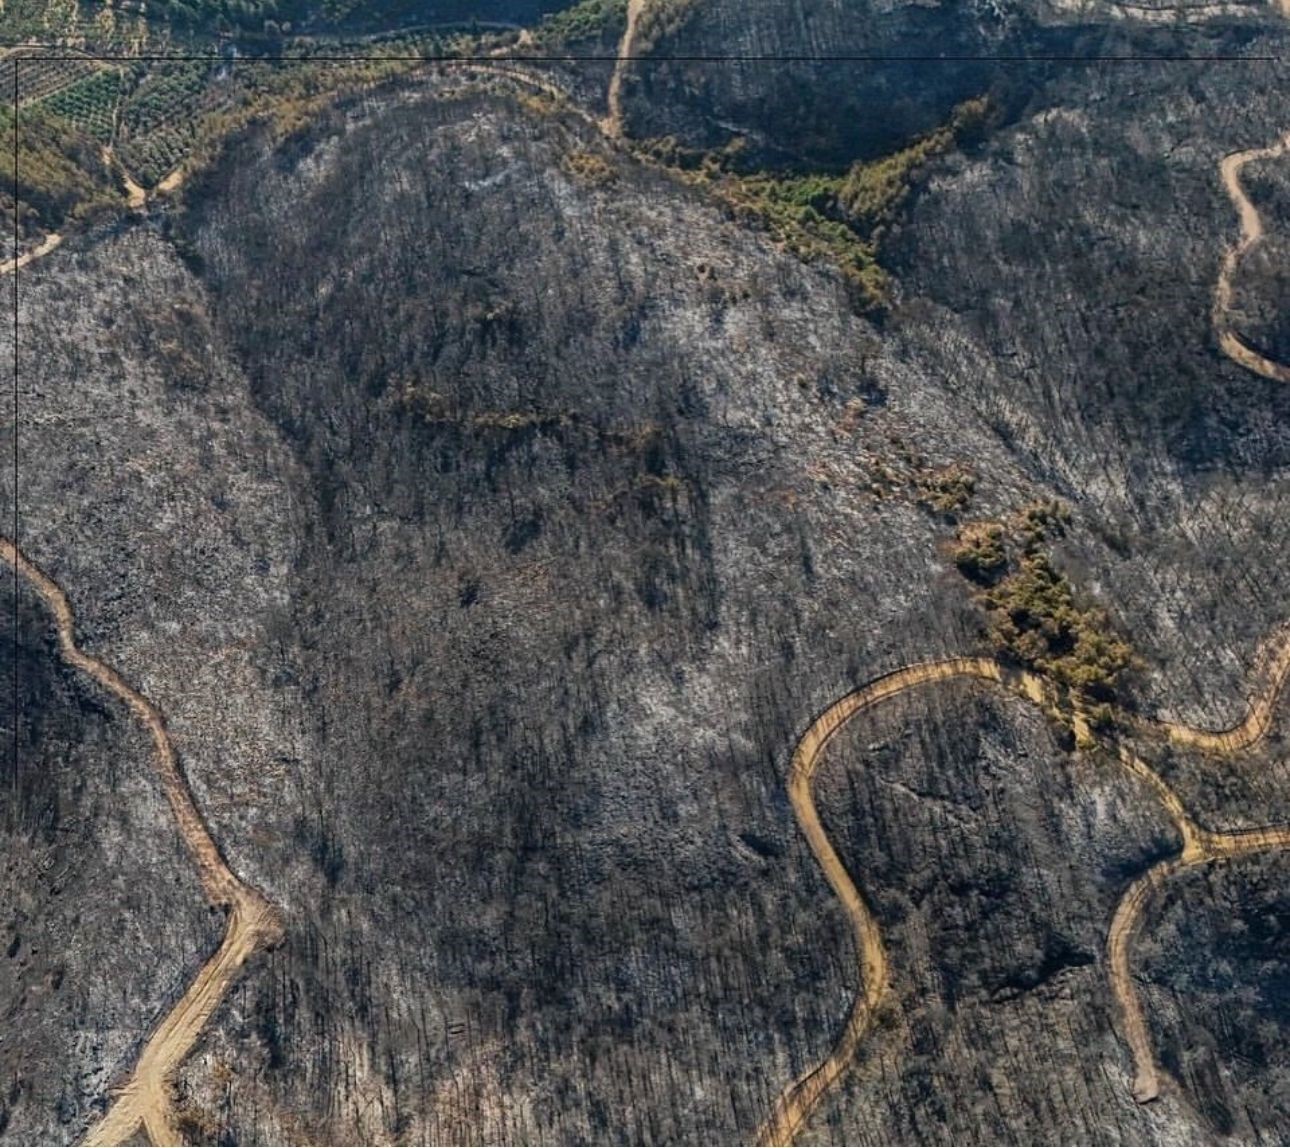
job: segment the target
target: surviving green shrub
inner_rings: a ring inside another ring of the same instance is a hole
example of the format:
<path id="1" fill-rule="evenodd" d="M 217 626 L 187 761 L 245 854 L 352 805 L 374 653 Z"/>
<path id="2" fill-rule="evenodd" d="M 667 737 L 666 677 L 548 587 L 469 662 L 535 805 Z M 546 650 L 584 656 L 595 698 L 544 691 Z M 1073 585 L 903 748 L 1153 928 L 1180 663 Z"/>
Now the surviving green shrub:
<path id="1" fill-rule="evenodd" d="M 615 172 L 611 164 L 601 155 L 589 151 L 582 150 L 566 153 L 561 166 L 570 174 L 590 185 L 600 187 L 606 186 L 615 181 Z"/>
<path id="2" fill-rule="evenodd" d="M 577 4 L 545 17 L 534 33 L 534 41 L 543 47 L 558 47 L 577 41 L 603 37 L 611 33 L 616 38 L 626 24 L 627 0 L 581 0 Z"/>
<path id="3" fill-rule="evenodd" d="M 996 523 L 981 522 L 968 524 L 958 532 L 953 557 L 956 566 L 965 577 L 980 584 L 989 584 L 1006 569 L 1008 563 L 1003 526 Z"/>
<path id="4" fill-rule="evenodd" d="M 1136 663 L 1131 646 L 1115 633 L 1106 611 L 1079 604 L 1069 583 L 1044 554 L 1030 552 L 1021 557 L 1018 568 L 979 595 L 990 616 L 990 637 L 999 653 L 1023 666 L 1037 670 L 1084 697 L 1104 702 L 1112 699 L 1121 676 Z"/>
<path id="5" fill-rule="evenodd" d="M 1048 540 L 1063 537 L 1071 521 L 1070 509 L 1056 499 L 1038 501 L 1026 505 L 1018 512 L 1016 530 L 1024 550 L 1032 551 Z"/>
<path id="6" fill-rule="evenodd" d="M 939 514 L 952 515 L 967 507 L 975 491 L 976 477 L 963 467 L 952 465 L 921 474 L 916 480 L 918 504 Z"/>

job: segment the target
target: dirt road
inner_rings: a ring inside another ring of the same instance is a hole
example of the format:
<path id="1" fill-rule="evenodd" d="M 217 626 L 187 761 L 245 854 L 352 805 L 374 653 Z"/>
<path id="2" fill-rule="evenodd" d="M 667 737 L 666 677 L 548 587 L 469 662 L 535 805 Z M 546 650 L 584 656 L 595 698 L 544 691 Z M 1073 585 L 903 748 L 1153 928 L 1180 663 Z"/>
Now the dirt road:
<path id="1" fill-rule="evenodd" d="M 1290 677 L 1290 627 L 1284 627 L 1265 642 L 1257 658 L 1253 676 L 1262 683 L 1248 702 L 1246 717 L 1236 725 L 1223 731 L 1207 731 L 1172 722 L 1149 723 L 1174 742 L 1212 752 L 1231 753 L 1243 751 L 1250 748 L 1266 736 L 1272 725 L 1276 704 Z"/>
<path id="2" fill-rule="evenodd" d="M 8 275 L 51 252 L 63 242 L 63 235 L 56 233 L 49 233 L 37 247 L 13 259 L 0 263 L 0 276 Z"/>
<path id="3" fill-rule="evenodd" d="M 812 783 L 823 753 L 841 728 L 857 715 L 908 690 L 931 683 L 964 678 L 995 682 L 1003 681 L 1003 671 L 992 658 L 961 658 L 910 666 L 883 677 L 833 703 L 810 726 L 796 745 L 790 764 L 788 794 L 796 820 L 835 895 L 840 899 L 852 930 L 857 959 L 858 989 L 844 1026 L 827 1058 L 784 1089 L 758 1136 L 759 1145 L 789 1145 L 820 1100 L 850 1064 L 888 987 L 887 957 L 878 925 L 823 829 L 813 800 Z"/>
<path id="4" fill-rule="evenodd" d="M 1131 885 L 1117 906 L 1108 935 L 1109 979 L 1120 1010 L 1125 1042 L 1130 1048 L 1135 1067 L 1134 1096 L 1140 1102 L 1149 1102 L 1159 1096 L 1160 1080 L 1144 1012 L 1130 968 L 1130 948 L 1154 892 L 1177 873 L 1200 864 L 1290 847 L 1290 827 L 1280 826 L 1232 832 L 1215 832 L 1199 827 L 1189 815 L 1175 793 L 1128 748 L 1121 745 L 1118 752 L 1128 768 L 1152 782 L 1184 839 L 1181 855 L 1160 861 Z M 1215 753 L 1232 754 L 1249 750 L 1269 733 L 1278 700 L 1290 674 L 1290 629 L 1284 629 L 1264 645 L 1255 674 L 1263 682 L 1250 699 L 1245 719 L 1227 730 L 1213 732 L 1165 721 L 1136 722 L 1140 728 L 1168 737 L 1171 741 Z"/>
<path id="5" fill-rule="evenodd" d="M 1262 218 L 1245 191 L 1241 181 L 1242 170 L 1248 163 L 1280 157 L 1290 151 L 1290 132 L 1270 146 L 1234 153 L 1224 158 L 1220 167 L 1223 184 L 1239 215 L 1241 231 L 1240 239 L 1224 255 L 1214 295 L 1213 321 L 1223 352 L 1240 365 L 1266 378 L 1281 382 L 1290 382 L 1290 368 L 1262 355 L 1249 346 L 1230 326 L 1230 315 L 1234 298 L 1233 280 L 1241 261 L 1264 236 Z M 1290 0 L 1281 0 L 1286 13 L 1290 16 Z"/>
<path id="6" fill-rule="evenodd" d="M 6 538 L 0 538 L 0 556 L 36 591 L 54 617 L 61 656 L 123 702 L 152 735 L 156 770 L 178 827 L 198 869 L 204 891 L 212 903 L 230 909 L 223 943 L 149 1039 L 131 1076 L 103 1120 L 89 1133 L 88 1144 L 125 1143 L 142 1122 L 154 1144 L 175 1144 L 169 1089 L 172 1076 L 192 1049 L 202 1029 L 231 986 L 240 967 L 255 950 L 280 942 L 283 933 L 277 912 L 261 893 L 240 881 L 226 863 L 197 810 L 160 712 L 111 667 L 76 646 L 74 613 L 65 592 Z"/>
<path id="7" fill-rule="evenodd" d="M 603 132 L 611 139 L 621 139 L 623 130 L 622 91 L 627 69 L 630 65 L 635 46 L 637 28 L 647 0 L 628 0 L 626 23 L 617 54 L 607 93 L 607 103 L 608 113 L 602 125 Z"/>
<path id="8" fill-rule="evenodd" d="M 811 785 L 825 750 L 842 727 L 855 716 L 910 689 L 957 678 L 1004 685 L 1032 704 L 1044 706 L 1051 693 L 1043 679 L 1033 674 L 1006 670 L 992 658 L 960 658 L 905 667 L 837 700 L 812 722 L 795 747 L 789 768 L 788 792 L 795 819 L 850 923 L 856 952 L 858 988 L 842 1030 L 827 1057 L 784 1089 L 758 1135 L 758 1144 L 789 1145 L 827 1091 L 849 1067 L 888 988 L 888 961 L 878 925 L 824 830 L 814 803 Z M 1130 748 L 1118 743 L 1113 759 L 1128 773 L 1149 786 L 1181 834 L 1182 848 L 1178 855 L 1159 862 L 1131 884 L 1118 905 L 1107 935 L 1108 976 L 1121 1013 L 1122 1033 L 1135 1065 L 1134 1098 L 1145 1103 L 1159 1096 L 1160 1083 L 1145 1015 L 1131 971 L 1130 950 L 1153 892 L 1177 872 L 1196 865 L 1290 846 L 1290 826 L 1229 833 L 1213 832 L 1198 825 L 1174 790 Z M 1288 629 L 1265 647 L 1259 673 L 1264 682 L 1251 699 L 1245 720 L 1227 731 L 1213 732 L 1121 714 L 1122 721 L 1183 743 L 1228 754 L 1247 749 L 1268 733 L 1277 699 L 1290 673 L 1290 633 Z M 1079 744 L 1092 748 L 1097 742 L 1080 714 L 1074 718 Z"/>
<path id="9" fill-rule="evenodd" d="M 150 733 L 154 748 L 155 768 L 179 830 L 197 868 L 208 901 L 229 911 L 223 942 L 148 1041 L 130 1077 L 102 1121 L 88 1134 L 87 1144 L 126 1143 L 142 1123 L 154 1145 L 181 1143 L 171 1115 L 170 1082 L 249 956 L 258 949 L 278 944 L 284 935 L 279 913 L 259 891 L 243 883 L 228 866 L 197 808 L 160 711 L 107 664 L 76 645 L 74 611 L 64 590 L 20 551 L 14 540 L 0 537 L 0 555 L 41 598 L 54 618 L 61 657 L 123 702 Z M 55 249 L 62 239 L 54 233 L 32 252 L 0 266 L 0 276 L 13 272 Z"/>
<path id="10" fill-rule="evenodd" d="M 169 1088 L 174 1073 L 190 1053 L 208 1021 L 233 984 L 242 965 L 259 948 L 272 946 L 283 938 L 276 910 L 263 898 L 252 891 L 233 905 L 220 949 L 206 962 L 177 1005 L 169 1012 L 145 1046 L 132 1075 L 101 1122 L 92 1129 L 84 1143 L 88 1145 L 126 1144 L 142 1122 L 153 1145 L 174 1145 L 182 1142 L 174 1123 Z"/>

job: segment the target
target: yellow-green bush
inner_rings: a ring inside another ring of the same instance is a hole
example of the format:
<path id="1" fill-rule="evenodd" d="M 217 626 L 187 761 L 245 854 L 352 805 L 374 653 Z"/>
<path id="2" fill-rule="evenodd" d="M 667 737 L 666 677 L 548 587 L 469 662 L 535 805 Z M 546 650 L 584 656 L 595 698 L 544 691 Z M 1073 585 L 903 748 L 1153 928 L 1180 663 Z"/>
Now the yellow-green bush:
<path id="1" fill-rule="evenodd" d="M 967 507 L 975 491 L 976 483 L 975 476 L 963 467 L 952 465 L 920 474 L 916 480 L 917 500 L 920 505 L 939 514 L 952 515 Z"/>
<path id="2" fill-rule="evenodd" d="M 1041 672 L 1080 695 L 1100 702 L 1112 699 L 1121 677 L 1136 662 L 1130 645 L 1115 633 L 1106 611 L 1078 603 L 1071 585 L 1044 554 L 1028 553 L 1021 557 L 1018 568 L 979 595 L 990 616 L 990 637 L 998 653 L 1024 666 Z"/>
<path id="3" fill-rule="evenodd" d="M 957 534 L 953 557 L 958 570 L 972 581 L 983 584 L 989 583 L 1006 569 L 1008 561 L 1003 527 L 996 523 L 980 522 L 967 524 Z"/>

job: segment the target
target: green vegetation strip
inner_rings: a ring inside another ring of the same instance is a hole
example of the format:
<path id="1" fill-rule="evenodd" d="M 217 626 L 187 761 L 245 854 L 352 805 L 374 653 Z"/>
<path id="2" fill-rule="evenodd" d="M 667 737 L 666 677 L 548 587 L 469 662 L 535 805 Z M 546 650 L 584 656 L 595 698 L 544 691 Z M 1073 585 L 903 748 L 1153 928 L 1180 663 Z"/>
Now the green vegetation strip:
<path id="1" fill-rule="evenodd" d="M 807 261 L 826 260 L 836 264 L 855 293 L 861 309 L 878 309 L 890 302 L 890 279 L 879 263 L 879 247 L 884 234 L 900 217 L 928 161 L 979 135 L 991 110 L 986 99 L 976 99 L 956 107 L 950 121 L 897 152 L 875 161 L 859 161 L 843 174 L 742 172 L 738 168 L 744 147 L 738 139 L 719 152 L 701 152 L 683 148 L 671 136 L 639 143 L 640 155 L 679 174 L 687 182 L 706 189 L 729 208 L 737 219 L 763 230 L 788 251 Z"/>

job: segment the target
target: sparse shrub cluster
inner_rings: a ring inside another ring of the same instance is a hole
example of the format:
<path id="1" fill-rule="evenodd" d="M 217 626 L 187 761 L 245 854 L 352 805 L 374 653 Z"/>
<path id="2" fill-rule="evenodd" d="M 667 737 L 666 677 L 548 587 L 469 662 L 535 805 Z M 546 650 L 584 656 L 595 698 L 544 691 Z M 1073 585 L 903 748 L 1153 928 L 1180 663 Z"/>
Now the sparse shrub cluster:
<path id="1" fill-rule="evenodd" d="M 964 467 L 952 465 L 923 473 L 916 480 L 918 504 L 941 515 L 953 515 L 967 507 L 975 491 L 976 477 Z"/>
<path id="2" fill-rule="evenodd" d="M 601 155 L 587 151 L 574 151 L 564 156 L 563 165 L 568 173 L 588 184 L 599 187 L 608 185 L 615 180 L 615 171 L 611 164 Z"/>
<path id="3" fill-rule="evenodd" d="M 1056 499 L 1037 501 L 1026 505 L 1018 512 L 1014 524 L 1014 530 L 1023 548 L 1028 551 L 1035 549 L 1051 539 L 1063 537 L 1071 522 L 1070 509 Z"/>

